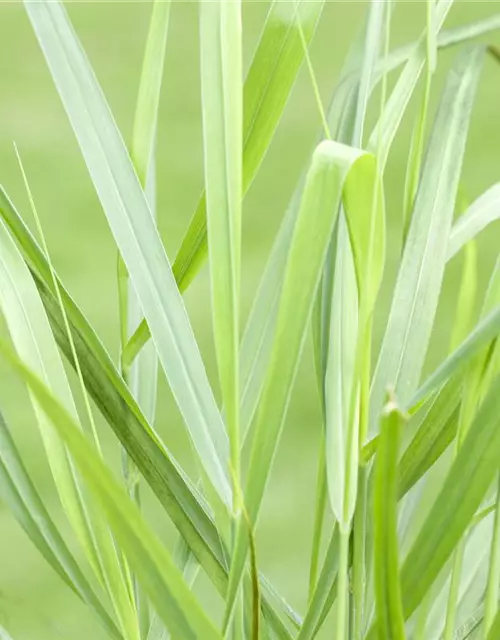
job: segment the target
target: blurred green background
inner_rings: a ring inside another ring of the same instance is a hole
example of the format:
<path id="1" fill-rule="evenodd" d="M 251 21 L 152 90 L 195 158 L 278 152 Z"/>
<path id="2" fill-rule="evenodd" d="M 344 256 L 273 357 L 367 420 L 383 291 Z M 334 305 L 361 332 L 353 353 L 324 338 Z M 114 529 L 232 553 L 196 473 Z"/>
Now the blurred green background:
<path id="1" fill-rule="evenodd" d="M 0 180 L 25 217 L 32 223 L 12 145 L 15 140 L 25 163 L 56 268 L 115 358 L 118 346 L 116 278 L 116 249 L 69 125 L 20 2 L 0 2 Z M 274 467 L 258 529 L 258 555 L 262 567 L 293 605 L 303 610 L 306 597 L 316 469 L 316 451 L 319 423 L 310 344 L 303 359 L 280 451 Z M 202 190 L 202 170 L 197 9 L 196 2 L 173 2 L 160 116 L 158 154 L 159 224 L 168 254 L 172 260 Z M 8 511 L 0 506 L 0 620 L 18 640 L 100 638 L 104 636 L 93 618 L 41 559 Z M 319 118 L 308 75 L 303 68 L 269 152 L 245 202 L 242 307 L 246 318 L 277 227 L 301 170 L 311 154 L 319 128 Z M 130 141 L 138 82 L 151 6 L 149 2 L 83 2 L 68 2 L 68 10 L 126 141 Z M 487 59 L 473 118 L 462 183 L 471 200 L 500 178 L 500 66 Z M 311 52 L 323 99 L 327 103 L 349 44 L 366 10 L 366 3 L 328 1 Z M 1 365 L 0 406 L 12 428 L 38 486 L 61 525 L 65 528 L 26 393 L 5 367 Z M 388 302 L 400 250 L 402 197 L 409 138 L 418 98 L 409 110 L 395 144 L 386 174 L 390 253 L 382 300 Z M 211 328 L 208 279 L 206 267 L 186 295 L 186 303 L 212 381 L 217 388 Z M 447 349 L 460 271 L 460 258 L 449 266 L 428 364 L 431 369 Z M 157 428 L 180 460 L 192 469 L 187 440 L 166 383 L 160 379 Z M 424 27 L 424 2 L 402 2 L 395 12 L 392 46 L 414 39 Z M 249 64 L 269 3 L 253 0 L 244 3 L 245 62 Z M 500 11 L 500 2 L 457 1 L 447 23 L 448 27 L 479 19 Z M 494 226 L 480 238 L 481 292 L 500 247 L 499 227 Z M 175 533 L 151 496 L 146 496 L 146 509 L 159 534 L 171 544 Z M 433 107 L 454 50 L 442 53 L 434 89 Z M 111 462 L 118 471 L 119 457 L 117 444 L 104 425 L 101 430 Z M 196 588 L 216 610 L 218 601 L 202 576 Z M 376 319 L 378 337 L 385 320 L 383 311 Z M 486 42 L 500 44 L 499 35 L 487 37 Z"/>

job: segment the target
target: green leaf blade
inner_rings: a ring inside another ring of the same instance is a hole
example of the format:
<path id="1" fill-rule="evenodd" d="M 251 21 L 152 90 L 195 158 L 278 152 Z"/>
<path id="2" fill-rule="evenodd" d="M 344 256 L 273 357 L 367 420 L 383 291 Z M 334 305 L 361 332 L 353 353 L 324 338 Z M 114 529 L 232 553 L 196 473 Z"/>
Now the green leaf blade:
<path id="1" fill-rule="evenodd" d="M 297 23 L 299 21 L 308 44 L 312 38 L 325 1 L 311 2 L 307 0 L 293 0 L 289 2 L 273 0 L 266 21 L 261 37 L 244 86 L 243 157 L 243 194 L 247 191 L 263 159 L 280 120 L 304 57 L 304 53 Z M 206 259 L 207 251 L 206 218 L 206 199 L 203 193 L 175 259 L 173 270 L 180 289 L 186 289 Z"/>
<path id="2" fill-rule="evenodd" d="M 189 589 L 165 548 L 143 519 L 137 507 L 114 479 L 110 471 L 77 427 L 72 417 L 57 401 L 43 382 L 4 344 L 1 348 L 4 356 L 27 384 L 35 395 L 54 426 L 70 450 L 74 460 L 110 526 L 116 539 L 124 550 L 133 568 L 171 632 L 185 638 L 203 637 L 212 640 L 220 640 L 220 636 Z"/>
<path id="3" fill-rule="evenodd" d="M 184 305 L 142 189 L 118 130 L 78 40 L 60 3 L 44 1 L 34 4 L 26 1 L 25 6 L 43 50 L 58 90 L 76 135 L 100 200 L 146 317 L 163 367 L 200 459 L 212 483 L 225 503 L 231 504 L 231 492 L 227 472 L 228 444 L 221 417 L 216 405 Z"/>
<path id="4" fill-rule="evenodd" d="M 231 452 L 231 464 L 236 482 L 239 482 L 240 439 L 239 434 L 239 304 L 241 244 L 242 158 L 243 141 L 242 136 L 242 81 L 241 2 L 237 0 L 232 2 L 203 2 L 200 7 L 200 32 L 203 128 L 208 241 L 210 246 L 210 270 L 214 335 L 221 388 Z M 234 492 L 233 505 L 237 501 Z"/>
<path id="5" fill-rule="evenodd" d="M 464 151 L 468 125 L 484 53 L 482 48 L 468 49 L 459 55 L 449 76 L 434 125 L 410 228 L 396 285 L 390 314 L 372 384 L 370 413 L 373 437 L 375 420 L 383 401 L 383 395 L 388 384 L 394 385 L 396 395 L 405 407 L 417 388 L 426 353 L 437 305 L 446 259 L 446 245 L 442 239 L 450 234 L 455 199 Z"/>
<path id="6" fill-rule="evenodd" d="M 409 616 L 420 602 L 464 533 L 478 508 L 498 469 L 498 453 L 500 449 L 499 410 L 498 380 L 485 400 L 468 431 L 463 444 L 427 517 L 422 528 L 403 565 L 401 577 L 405 617 Z"/>
<path id="7" fill-rule="evenodd" d="M 404 418 L 392 400 L 383 410 L 380 440 L 375 463 L 374 494 L 374 554 L 376 603 L 379 637 L 395 640 L 405 640 L 404 620 L 399 573 L 399 565 L 397 519 L 397 464 L 400 433 Z"/>
<path id="8" fill-rule="evenodd" d="M 64 541 L 60 533 L 44 505 L 24 465 L 3 417 L 0 414 L 0 491 L 2 498 L 8 505 L 32 542 L 54 570 L 69 587 L 86 603 L 95 611 L 110 636 L 116 640 L 120 640 L 122 636 L 98 597 L 88 582 Z"/>

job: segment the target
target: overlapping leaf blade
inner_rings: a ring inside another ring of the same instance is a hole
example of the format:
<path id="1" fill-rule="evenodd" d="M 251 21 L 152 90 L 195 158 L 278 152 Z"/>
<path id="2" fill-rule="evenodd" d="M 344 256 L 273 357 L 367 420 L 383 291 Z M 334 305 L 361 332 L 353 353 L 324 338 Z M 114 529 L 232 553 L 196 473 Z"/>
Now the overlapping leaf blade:
<path id="1" fill-rule="evenodd" d="M 371 437 L 376 433 L 375 421 L 382 404 L 386 386 L 392 384 L 403 406 L 409 402 L 418 385 L 434 321 L 446 259 L 446 245 L 442 239 L 448 237 L 451 229 L 453 211 L 470 116 L 484 53 L 482 48 L 468 49 L 459 55 L 449 74 L 433 129 L 401 265 L 399 272 L 386 330 L 373 380 L 371 396 Z"/>
<path id="2" fill-rule="evenodd" d="M 156 163 L 155 159 L 157 124 L 170 13 L 170 0 L 156 0 L 153 4 L 138 93 L 131 148 L 131 158 L 139 180 L 145 189 L 145 193 L 152 216 L 156 219 Z M 151 342 L 139 355 L 128 369 L 122 362 L 122 372 L 146 418 L 150 423 L 154 422 L 156 407 L 158 360 L 155 347 Z M 120 359 L 123 360 L 123 350 L 129 338 L 143 319 L 142 308 L 129 278 L 120 256 L 118 269 L 120 310 Z M 134 581 L 135 592 L 141 637 L 146 640 L 151 624 L 149 605 L 147 597 Z M 140 503 L 139 473 L 124 450 L 124 473 L 129 493 Z M 126 288 L 121 280 L 126 278 Z"/>
<path id="3" fill-rule="evenodd" d="M 355 173 L 357 162 L 364 154 L 356 149 L 328 141 L 322 141 L 315 151 L 294 230 L 281 296 L 276 327 L 276 336 L 257 414 L 245 495 L 245 504 L 251 523 L 256 522 L 268 477 L 283 425 L 307 325 L 311 312 L 329 242 L 341 200 L 344 181 L 350 171 Z M 245 527 L 240 520 L 226 603 L 226 623 L 229 618 L 243 570 L 248 550 L 248 540 Z"/>
<path id="4" fill-rule="evenodd" d="M 214 337 L 226 424 L 229 436 L 231 465 L 235 480 L 239 484 L 240 439 L 239 434 L 240 395 L 239 382 L 239 302 L 241 247 L 242 161 L 243 140 L 241 9 L 241 0 L 230 2 L 202 2 L 200 6 L 200 33 L 204 159 L 208 239 L 210 248 L 210 270 Z"/>
<path id="5" fill-rule="evenodd" d="M 1 259 L 0 264 L 0 303 L 15 349 L 46 382 L 71 414 L 78 419 L 71 391 L 50 325 L 34 282 L 18 250 L 2 221 L 0 228 Z M 93 512 L 92 505 L 83 494 L 64 444 L 34 399 L 34 407 L 53 476 L 65 511 L 90 564 L 101 584 L 107 588 L 118 616 L 124 634 L 131 639 L 138 636 L 134 607 L 130 599 L 127 585 L 110 535 L 101 519 Z"/>
<path id="6" fill-rule="evenodd" d="M 109 523 L 114 536 L 125 552 L 130 563 L 168 628 L 181 637 L 194 639 L 201 637 L 215 640 L 221 637 L 189 589 L 165 548 L 143 519 L 137 507 L 118 483 L 95 450 L 78 429 L 73 418 L 54 397 L 44 383 L 4 344 L 2 350 L 5 357 L 28 385 L 70 451 L 77 466 L 92 494 L 96 503 Z"/>
<path id="7" fill-rule="evenodd" d="M 242 186 L 244 194 L 249 187 L 264 157 L 283 112 L 304 57 L 298 24 L 300 24 L 307 43 L 311 40 L 324 5 L 324 0 L 313 2 L 306 0 L 292 0 L 288 2 L 273 0 L 266 21 L 255 55 L 249 70 L 244 89 L 243 154 Z M 173 268 L 175 276 L 181 290 L 186 288 L 204 262 L 207 252 L 206 221 L 206 200 L 203 194 L 175 260 Z"/>
<path id="8" fill-rule="evenodd" d="M 224 593 L 227 581 L 227 569 L 219 535 L 204 501 L 146 419 L 114 365 L 109 355 L 83 314 L 59 281 L 59 286 L 71 327 L 78 357 L 87 389 L 99 409 L 169 515 L 172 521 L 219 592 Z M 30 232 L 4 191 L 0 187 L 0 214 L 16 239 L 33 274 L 49 319 L 54 336 L 61 349 L 74 367 L 71 350 L 58 303 L 55 297 L 49 267 L 44 256 Z M 261 576 L 263 597 L 262 607 L 273 626 L 280 626 L 279 617 L 268 601 L 271 595 L 266 581 Z"/>
<path id="9" fill-rule="evenodd" d="M 447 4 L 443 4 L 436 13 L 439 22 L 436 21 L 437 41 L 438 50 L 462 44 L 486 34 L 500 29 L 500 16 L 495 15 L 480 21 L 445 31 L 440 31 L 447 13 L 451 7 Z M 411 64 L 412 72 L 416 79 L 412 79 L 409 74 L 401 78 L 402 85 L 408 83 L 414 90 L 425 61 L 425 53 L 422 43 L 425 39 L 425 34 L 417 42 L 406 45 L 391 52 L 387 60 L 380 61 L 377 67 L 377 83 L 384 73 L 389 73 L 407 62 Z M 150 333 L 146 322 L 142 322 L 127 346 L 126 355 L 127 362 L 131 363 L 143 346 L 150 339 Z M 399 112 L 399 108 L 404 112 L 412 93 L 411 89 L 407 100 L 407 90 L 401 90 L 400 96 L 400 106 L 395 106 L 393 115 L 397 122 L 393 125 L 390 118 L 386 116 L 385 123 L 386 130 L 383 139 L 391 142 L 402 118 Z M 346 68 L 335 90 L 335 95 L 342 94 L 348 102 L 352 97 L 352 92 L 357 83 L 355 66 Z M 377 145 L 375 133 L 371 138 L 373 148 Z M 330 130 L 337 130 L 336 125 L 330 122 Z M 415 65 L 414 60 L 417 56 L 421 62 Z M 341 119 L 338 113 L 335 118 L 335 122 Z M 200 221 L 204 214 L 198 213 Z M 395 104 L 399 101 L 394 100 Z"/>
<path id="10" fill-rule="evenodd" d="M 100 88 L 62 5 L 58 2 L 44 0 L 34 4 L 26 1 L 25 6 L 41 46 L 78 141 L 97 192 L 151 331 L 160 360 L 203 466 L 210 480 L 224 502 L 229 504 L 232 499 L 227 470 L 228 448 L 227 438 L 184 305 L 142 189 L 123 142 Z"/>
<path id="11" fill-rule="evenodd" d="M 106 611 L 99 597 L 92 588 L 75 560 L 50 516 L 28 473 L 2 416 L 0 414 L 0 494 L 3 500 L 9 507 L 35 546 L 54 570 L 78 596 L 92 608 L 100 618 L 110 637 L 120 640 L 122 636 Z"/>
<path id="12" fill-rule="evenodd" d="M 498 457 L 500 448 L 499 411 L 499 389 L 497 381 L 489 393 L 472 424 L 431 510 L 424 523 L 422 528 L 403 565 L 401 577 L 405 616 L 408 617 L 415 610 L 467 528 L 474 514 L 479 507 L 498 469 Z"/>

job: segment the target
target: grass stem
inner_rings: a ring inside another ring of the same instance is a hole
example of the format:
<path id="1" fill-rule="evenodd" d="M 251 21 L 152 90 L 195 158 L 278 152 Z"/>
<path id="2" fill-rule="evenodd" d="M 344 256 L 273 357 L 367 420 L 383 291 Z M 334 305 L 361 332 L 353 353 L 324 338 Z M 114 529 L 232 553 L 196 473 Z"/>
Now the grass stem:
<path id="1" fill-rule="evenodd" d="M 344 529 L 339 529 L 339 560 L 338 579 L 337 600 L 336 639 L 343 640 L 348 638 L 349 624 L 347 613 L 348 597 L 348 576 L 349 552 L 350 528 Z"/>

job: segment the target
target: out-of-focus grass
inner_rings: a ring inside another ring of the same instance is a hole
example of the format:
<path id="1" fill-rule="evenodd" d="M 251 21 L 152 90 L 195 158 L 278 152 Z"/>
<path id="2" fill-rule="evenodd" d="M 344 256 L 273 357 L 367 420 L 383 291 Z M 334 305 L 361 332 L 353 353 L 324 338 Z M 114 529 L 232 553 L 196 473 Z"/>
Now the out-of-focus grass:
<path id="1" fill-rule="evenodd" d="M 68 287 L 88 315 L 113 355 L 117 353 L 116 251 L 68 123 L 21 5 L 0 2 L 0 168 L 0 178 L 26 217 L 29 212 L 11 141 L 16 140 L 26 164 L 55 264 Z M 160 118 L 158 158 L 159 225 L 169 255 L 173 257 L 202 189 L 202 158 L 197 8 L 194 2 L 177 2 L 173 4 Z M 312 524 L 295 514 L 312 501 L 315 481 L 314 452 L 319 427 L 312 361 L 309 349 L 302 365 L 282 445 L 273 473 L 258 534 L 260 563 L 294 605 L 302 608 L 307 588 L 307 562 Z M 300 170 L 312 150 L 320 123 L 307 73 L 303 69 L 271 149 L 244 204 L 242 285 L 243 317 L 247 314 L 273 238 Z M 100 630 L 87 612 L 45 565 L 6 510 L 0 510 L 0 621 L 11 627 L 15 638 L 27 639 L 100 637 Z M 69 3 L 70 13 L 126 140 L 130 141 L 137 88 L 150 8 L 149 2 Z M 488 60 L 474 113 L 466 158 L 464 187 L 471 199 L 499 178 L 500 136 L 490 124 L 497 116 L 500 103 L 500 67 Z M 330 1 L 327 5 L 311 52 L 324 102 L 328 99 L 348 45 L 363 14 L 366 3 Z M 44 496 L 55 498 L 24 392 L 1 365 L 0 401 Z M 405 165 L 412 122 L 408 117 L 394 147 L 386 175 L 389 210 L 389 246 L 399 246 Z M 217 380 L 210 322 L 208 276 L 206 269 L 185 296 L 211 379 Z M 166 384 L 161 380 L 157 426 L 173 450 L 184 462 L 190 452 L 179 427 L 180 421 Z M 432 367 L 448 345 L 449 314 L 453 313 L 459 263 L 453 261 L 444 285 L 446 290 L 428 366 Z M 393 45 L 413 39 L 424 25 L 424 3 L 405 2 L 396 10 Z M 248 63 L 268 4 L 251 0 L 244 4 L 245 58 Z M 489 16 L 500 9 L 498 2 L 457 1 L 447 26 Z M 493 226 L 479 242 L 480 276 L 492 266 L 499 226 Z M 451 54 L 446 52 L 440 56 L 440 69 L 436 82 L 440 83 Z M 162 515 L 157 526 L 170 538 L 172 530 Z M 389 267 L 383 294 L 390 290 L 394 274 Z M 110 450 L 114 443 L 107 432 L 103 433 Z M 293 465 L 293 483 L 286 472 Z M 273 553 L 278 540 L 280 553 Z M 489 41 L 500 43 L 499 35 Z M 375 319 L 380 327 L 385 318 Z"/>

